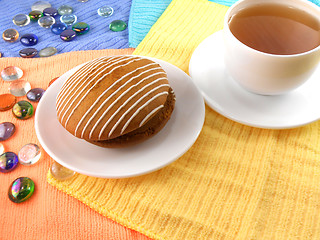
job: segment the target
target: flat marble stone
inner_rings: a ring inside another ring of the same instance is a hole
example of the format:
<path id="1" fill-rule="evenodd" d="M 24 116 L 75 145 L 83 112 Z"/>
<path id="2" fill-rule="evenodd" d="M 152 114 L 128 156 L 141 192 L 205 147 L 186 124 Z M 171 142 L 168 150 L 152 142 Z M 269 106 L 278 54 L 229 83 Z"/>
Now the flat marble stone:
<path id="1" fill-rule="evenodd" d="M 15 132 L 15 125 L 13 123 L 9 122 L 4 122 L 0 124 L 0 141 L 4 141 L 10 138 Z"/>
<path id="2" fill-rule="evenodd" d="M 23 202 L 27 200 L 33 195 L 35 187 L 33 180 L 27 177 L 20 177 L 16 179 L 15 179 L 10 186 L 8 192 L 8 196 L 11 201 L 15 203 L 19 203 Z"/>
<path id="3" fill-rule="evenodd" d="M 45 16 L 41 17 L 38 21 L 39 26 L 43 27 L 44 28 L 50 28 L 55 22 L 55 18 L 51 16 Z"/>
<path id="4" fill-rule="evenodd" d="M 45 1 L 37 1 L 33 3 L 31 7 L 31 10 L 34 11 L 39 11 L 43 12 L 45 10 L 43 9 L 50 8 L 51 6 L 51 4 L 49 2 Z"/>
<path id="5" fill-rule="evenodd" d="M 0 172 L 5 173 L 9 172 L 16 168 L 18 164 L 18 156 L 13 152 L 6 152 L 0 155 Z"/>
<path id="6" fill-rule="evenodd" d="M 19 119 L 24 120 L 28 119 L 32 117 L 34 113 L 34 109 L 31 103 L 25 100 L 21 100 L 14 105 L 12 109 L 12 112 L 15 117 Z"/>
<path id="7" fill-rule="evenodd" d="M 75 31 L 67 29 L 67 30 L 64 31 L 60 34 L 60 38 L 64 41 L 71 41 L 77 37 L 75 36 L 77 36 Z"/>
<path id="8" fill-rule="evenodd" d="M 39 102 L 41 98 L 45 92 L 45 90 L 41 88 L 34 88 L 30 90 L 29 90 L 26 95 L 28 100 L 35 102 Z"/>
<path id="9" fill-rule="evenodd" d="M 38 42 L 38 37 L 34 34 L 25 34 L 21 36 L 20 41 L 24 46 L 33 46 L 37 44 Z"/>
<path id="10" fill-rule="evenodd" d="M 39 161 L 39 160 L 41 157 L 41 151 L 38 145 L 31 143 L 29 143 L 25 145 L 19 150 L 18 156 L 19 162 L 20 163 L 23 165 L 32 165 Z"/>
<path id="11" fill-rule="evenodd" d="M 57 49 L 54 47 L 47 47 L 39 51 L 39 56 L 42 57 L 48 57 L 52 56 L 57 53 Z"/>
<path id="12" fill-rule="evenodd" d="M 53 78 L 52 81 L 51 79 L 48 85 L 48 87 L 56 81 L 59 77 L 55 77 L 57 78 Z"/>
<path id="13" fill-rule="evenodd" d="M 98 15 L 102 17 L 110 17 L 112 14 L 113 16 L 114 10 L 112 7 L 108 6 L 104 6 L 100 7 L 97 11 Z"/>
<path id="14" fill-rule="evenodd" d="M 56 180 L 61 180 L 61 181 L 69 179 L 75 175 L 75 172 L 67 168 L 66 168 L 58 163 L 57 162 L 53 162 L 50 168 L 50 172 L 54 178 L 58 179 Z"/>
<path id="15" fill-rule="evenodd" d="M 30 20 L 34 22 L 39 21 L 37 20 L 43 16 L 43 15 L 42 11 L 34 10 L 36 11 L 31 11 L 29 14 Z"/>
<path id="16" fill-rule="evenodd" d="M 55 17 L 59 14 L 58 13 L 57 9 L 50 7 L 43 10 L 43 12 L 44 16 L 50 16 Z"/>
<path id="17" fill-rule="evenodd" d="M 3 40 L 7 42 L 16 42 L 14 41 L 18 40 L 19 36 L 19 32 L 17 30 L 13 29 L 8 29 L 4 31 L 2 35 Z"/>
<path id="18" fill-rule="evenodd" d="M 62 15 L 60 18 L 60 20 L 61 22 L 67 24 L 65 25 L 70 25 L 70 26 L 74 24 L 77 20 L 77 16 L 73 14 L 64 14 L 66 15 Z"/>
<path id="19" fill-rule="evenodd" d="M 124 21 L 120 20 L 116 20 L 112 21 L 109 25 L 109 29 L 115 32 L 117 32 L 125 30 L 127 28 L 127 24 Z"/>
<path id="20" fill-rule="evenodd" d="M 85 34 L 89 31 L 90 27 L 87 23 L 83 22 L 78 22 L 76 23 L 72 26 L 72 30 L 76 32 L 77 35 L 81 35 Z"/>
<path id="21" fill-rule="evenodd" d="M 73 8 L 71 6 L 67 5 L 61 5 L 58 9 L 59 16 L 60 14 L 61 16 L 67 14 L 72 14 L 73 12 Z"/>
<path id="22" fill-rule="evenodd" d="M 65 30 L 67 29 L 67 25 L 63 23 L 59 22 L 57 23 L 56 23 L 51 26 L 51 30 L 54 34 L 59 35 Z"/>
<path id="23" fill-rule="evenodd" d="M 16 97 L 14 95 L 10 94 L 1 94 L 0 97 L 0 111 L 5 111 L 11 109 L 16 102 Z"/>
<path id="24" fill-rule="evenodd" d="M 23 72 L 20 68 L 13 66 L 9 66 L 5 68 L 1 71 L 1 78 L 5 81 L 13 81 L 19 79 L 23 76 Z"/>
<path id="25" fill-rule="evenodd" d="M 10 83 L 9 90 L 11 94 L 17 97 L 20 97 L 26 95 L 27 92 L 31 89 L 31 85 L 28 81 L 24 80 L 15 80 L 17 81 L 13 81 Z"/>
<path id="26" fill-rule="evenodd" d="M 14 16 L 12 20 L 14 24 L 21 27 L 24 26 L 28 25 L 30 22 L 30 17 L 28 15 L 24 14 L 18 14 Z"/>
<path id="27" fill-rule="evenodd" d="M 38 50 L 34 48 L 25 48 L 19 51 L 19 55 L 23 58 L 30 58 L 34 57 L 38 54 Z"/>

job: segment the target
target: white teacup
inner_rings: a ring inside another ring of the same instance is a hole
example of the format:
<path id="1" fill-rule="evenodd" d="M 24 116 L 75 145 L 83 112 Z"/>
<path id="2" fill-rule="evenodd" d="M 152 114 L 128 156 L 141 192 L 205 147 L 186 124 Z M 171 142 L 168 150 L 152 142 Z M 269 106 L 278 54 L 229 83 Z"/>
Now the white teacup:
<path id="1" fill-rule="evenodd" d="M 225 63 L 228 74 L 244 88 L 249 91 L 254 93 L 266 95 L 276 95 L 286 93 L 298 87 L 308 80 L 318 65 L 320 60 L 320 45 L 313 49 L 302 53 L 289 55 L 283 55 L 271 54 L 259 51 L 247 46 L 241 42 L 234 36 L 230 30 L 229 25 L 230 18 L 240 10 L 260 3 L 279 3 L 303 10 L 316 18 L 320 21 L 320 7 L 306 0 L 241 0 L 230 7 L 226 14 L 224 21 L 224 27 L 223 31 L 225 47 Z"/>

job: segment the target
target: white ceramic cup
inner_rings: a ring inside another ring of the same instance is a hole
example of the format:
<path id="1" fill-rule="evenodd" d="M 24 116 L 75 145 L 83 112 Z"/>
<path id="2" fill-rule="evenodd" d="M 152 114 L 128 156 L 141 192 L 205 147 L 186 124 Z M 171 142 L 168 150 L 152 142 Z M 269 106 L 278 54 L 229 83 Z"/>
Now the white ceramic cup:
<path id="1" fill-rule="evenodd" d="M 286 93 L 298 87 L 308 80 L 319 64 L 320 58 L 320 46 L 306 52 L 292 55 L 282 55 L 270 54 L 259 51 L 249 47 L 241 42 L 234 36 L 230 30 L 229 25 L 230 18 L 241 9 L 257 4 L 270 3 L 278 3 L 298 8 L 307 12 L 312 15 L 320 21 L 320 7 L 306 0 L 241 0 L 230 7 L 225 15 L 223 32 L 225 49 L 225 63 L 228 74 L 245 89 L 251 92 L 264 95 L 277 95 Z"/>

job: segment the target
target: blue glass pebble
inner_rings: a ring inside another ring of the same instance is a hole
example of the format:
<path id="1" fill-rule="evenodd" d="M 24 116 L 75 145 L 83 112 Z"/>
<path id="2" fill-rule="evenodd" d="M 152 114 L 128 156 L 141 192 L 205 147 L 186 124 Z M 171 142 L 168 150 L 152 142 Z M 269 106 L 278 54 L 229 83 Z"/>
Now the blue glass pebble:
<path id="1" fill-rule="evenodd" d="M 59 14 L 58 13 L 57 9 L 50 7 L 43 10 L 43 12 L 44 16 L 50 16 L 55 17 Z"/>
<path id="2" fill-rule="evenodd" d="M 39 101 L 45 92 L 45 90 L 41 88 L 34 88 L 30 90 L 29 90 L 26 96 L 27 96 L 27 99 L 34 102 L 39 102 Z"/>
<path id="3" fill-rule="evenodd" d="M 38 37 L 34 34 L 25 34 L 21 36 L 20 41 L 23 45 L 28 46 L 32 46 L 37 44 L 38 42 Z"/>
<path id="4" fill-rule="evenodd" d="M 60 35 L 60 38 L 64 41 L 72 41 L 76 36 L 76 32 L 72 30 L 67 30 L 63 31 Z"/>
<path id="5" fill-rule="evenodd" d="M 104 17 L 108 17 L 112 15 L 114 11 L 112 7 L 106 6 L 102 6 L 104 7 L 100 7 L 97 11 L 98 15 Z"/>
<path id="6" fill-rule="evenodd" d="M 66 15 L 62 15 L 60 18 L 60 20 L 61 22 L 66 24 L 67 25 L 73 25 L 77 20 L 77 16 L 73 14 L 64 14 Z"/>
<path id="7" fill-rule="evenodd" d="M 59 23 L 61 22 L 57 23 L 56 23 L 51 26 L 51 30 L 54 34 L 59 35 L 65 30 L 67 29 L 67 25 L 63 23 Z"/>
<path id="8" fill-rule="evenodd" d="M 0 141 L 4 141 L 8 139 L 14 134 L 15 130 L 15 125 L 13 123 L 9 122 L 4 122 L 0 124 Z"/>
<path id="9" fill-rule="evenodd" d="M 37 49 L 33 48 L 25 48 L 19 51 L 19 55 L 24 58 L 31 58 L 37 55 L 38 52 Z"/>
<path id="10" fill-rule="evenodd" d="M 6 152 L 0 155 L 0 172 L 4 173 L 12 171 L 13 169 L 17 167 L 18 161 L 18 157 L 15 153 L 11 152 Z"/>

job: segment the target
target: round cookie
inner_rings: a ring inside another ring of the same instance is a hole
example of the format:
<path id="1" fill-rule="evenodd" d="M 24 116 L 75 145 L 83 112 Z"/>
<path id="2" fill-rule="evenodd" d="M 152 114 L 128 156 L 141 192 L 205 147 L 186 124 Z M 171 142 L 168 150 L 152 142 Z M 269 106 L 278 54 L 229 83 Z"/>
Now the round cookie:
<path id="1" fill-rule="evenodd" d="M 165 124 L 170 117 L 174 107 L 174 94 L 169 84 L 166 73 L 159 64 L 151 60 L 137 56 L 114 56 L 99 58 L 85 64 L 66 80 L 61 89 L 58 95 L 56 105 L 58 119 L 64 128 L 76 137 L 84 139 L 94 144 L 105 147 L 118 147 L 130 145 L 140 142 L 156 134 Z"/>

